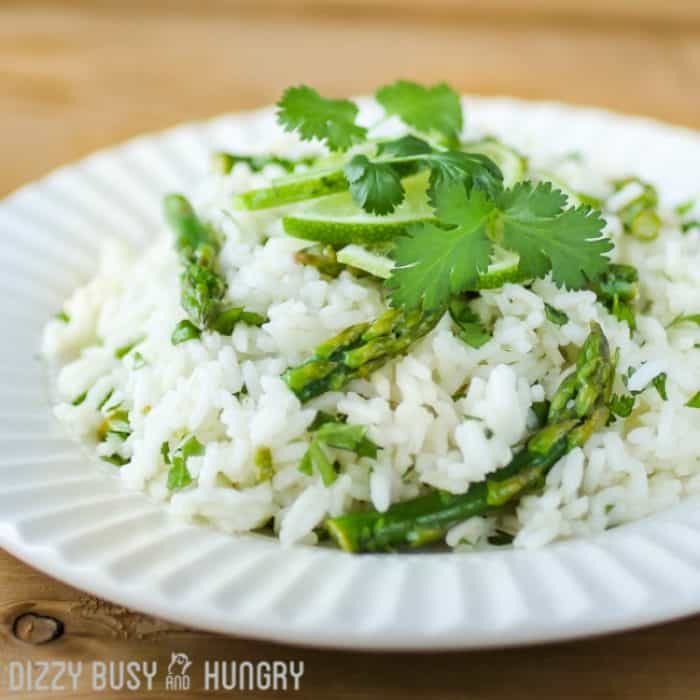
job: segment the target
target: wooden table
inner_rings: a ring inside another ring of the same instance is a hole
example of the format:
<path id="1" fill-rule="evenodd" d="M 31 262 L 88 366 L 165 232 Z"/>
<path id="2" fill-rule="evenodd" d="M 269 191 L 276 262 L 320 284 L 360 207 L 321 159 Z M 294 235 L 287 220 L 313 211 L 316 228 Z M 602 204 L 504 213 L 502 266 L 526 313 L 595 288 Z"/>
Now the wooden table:
<path id="1" fill-rule="evenodd" d="M 152 0 L 5 2 L 0 7 L 0 195 L 60 164 L 143 131 L 158 129 L 183 121 L 271 102 L 287 84 L 309 81 L 325 93 L 341 95 L 370 91 L 375 84 L 405 75 L 423 81 L 448 80 L 464 91 L 590 103 L 700 127 L 700 9 L 696 0 L 612 0 L 566 1 L 462 0 L 308 0 L 304 3 L 281 0 L 189 2 Z M 316 651 L 222 637 L 184 629 L 136 614 L 70 589 L 0 552 L 0 694 L 6 696 L 4 668 L 10 659 L 59 660 L 126 659 L 157 660 L 166 668 L 172 651 L 185 651 L 194 659 L 302 659 L 306 667 L 301 698 L 556 698 L 697 698 L 699 618 L 608 638 L 540 648 L 466 654 L 378 655 Z M 23 643 L 18 637 L 39 641 L 61 632 L 51 621 L 21 617 L 28 612 L 51 616 L 64 624 L 62 635 L 46 644 Z M 161 673 L 159 691 L 142 697 L 167 698 Z M 54 697 L 58 694 L 35 693 L 29 697 Z M 91 697 L 85 685 L 77 697 Z"/>

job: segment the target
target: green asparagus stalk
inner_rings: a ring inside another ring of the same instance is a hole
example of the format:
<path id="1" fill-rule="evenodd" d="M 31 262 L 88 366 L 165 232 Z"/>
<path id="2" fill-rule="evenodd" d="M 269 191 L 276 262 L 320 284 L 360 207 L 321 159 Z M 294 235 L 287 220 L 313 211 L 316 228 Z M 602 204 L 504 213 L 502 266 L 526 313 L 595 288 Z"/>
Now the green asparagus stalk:
<path id="1" fill-rule="evenodd" d="M 364 323 L 351 326 L 316 348 L 311 359 L 300 365 L 289 369 L 283 375 L 284 381 L 301 401 L 305 402 L 328 391 L 339 391 L 351 380 L 368 376 L 394 358 L 406 352 L 410 346 L 433 329 L 443 314 L 443 310 L 427 313 L 420 311 L 405 312 L 395 309 L 390 309 L 372 323 Z"/>
<path id="2" fill-rule="evenodd" d="M 542 487 L 547 473 L 558 460 L 574 448 L 583 446 L 592 434 L 607 424 L 614 372 L 614 365 L 605 335 L 597 324 L 593 324 L 590 334 L 578 355 L 575 371 L 564 380 L 552 399 L 545 427 L 534 434 L 509 464 L 490 475 L 486 480 L 474 484 L 463 494 L 456 495 L 438 491 L 394 505 L 383 513 L 375 511 L 358 512 L 327 520 L 326 526 L 330 534 L 340 547 L 348 552 L 387 551 L 406 545 L 417 547 L 441 539 L 449 528 L 468 518 L 496 511 L 531 491 Z"/>
<path id="3" fill-rule="evenodd" d="M 164 210 L 166 219 L 176 236 L 175 245 L 183 266 L 181 277 L 181 303 L 191 320 L 200 328 L 206 328 L 217 314 L 220 303 L 226 291 L 226 282 L 216 269 L 217 258 L 221 243 L 216 233 L 201 222 L 188 200 L 183 195 L 171 194 L 164 198 Z"/>
<path id="4" fill-rule="evenodd" d="M 230 336 L 236 323 L 241 322 L 258 326 L 268 320 L 263 316 L 239 307 L 222 308 L 222 301 L 228 285 L 218 268 L 218 256 L 222 243 L 216 231 L 202 222 L 187 199 L 180 194 L 169 194 L 164 199 L 165 218 L 175 235 L 175 246 L 182 264 L 181 281 L 181 304 L 194 325 L 186 321 L 179 323 L 173 338 L 175 344 L 198 336 L 198 331 L 209 329 Z"/>
<path id="5" fill-rule="evenodd" d="M 320 273 L 333 278 L 337 278 L 346 267 L 344 264 L 338 262 L 336 251 L 332 246 L 320 243 L 308 247 L 298 251 L 294 254 L 295 261 L 300 264 L 317 268 Z"/>

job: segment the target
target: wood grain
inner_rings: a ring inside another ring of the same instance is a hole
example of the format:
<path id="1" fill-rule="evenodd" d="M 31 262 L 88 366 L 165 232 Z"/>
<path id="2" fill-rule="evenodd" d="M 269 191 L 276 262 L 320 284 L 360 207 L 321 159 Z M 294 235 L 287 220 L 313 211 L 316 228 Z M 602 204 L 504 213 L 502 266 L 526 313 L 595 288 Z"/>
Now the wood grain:
<path id="1" fill-rule="evenodd" d="M 305 0 L 213 0 L 206 2 L 143 0 L 54 0 L 26 1 L 0 4 L 0 195 L 60 164 L 135 134 L 227 111 L 270 103 L 288 83 L 311 82 L 325 92 L 340 95 L 370 91 L 376 84 L 402 75 L 425 81 L 449 80 L 464 91 L 589 103 L 700 127 L 700 4 L 695 0 L 532 0 L 470 0 Z M 55 581 L 0 552 L 0 696 L 6 696 L 6 665 L 11 659 L 159 661 L 158 691 L 142 697 L 173 698 L 162 684 L 171 651 L 187 651 L 194 661 L 194 687 L 200 687 L 202 660 L 304 660 L 306 669 L 299 698 L 487 699 L 500 697 L 556 699 L 620 698 L 685 700 L 696 696 L 698 618 L 627 634 L 557 646 L 470 654 L 368 655 L 293 648 L 190 631 L 98 600 Z M 85 678 L 78 694 L 66 693 L 76 698 L 92 697 Z M 34 693 L 25 697 L 54 697 L 58 694 Z M 283 697 L 269 692 L 245 697 Z"/>
<path id="2" fill-rule="evenodd" d="M 12 165 L 0 171 L 0 194 L 43 173 L 49 168 L 138 133 L 231 110 L 273 102 L 287 85 L 305 80 L 336 96 L 370 91 L 377 83 L 405 75 L 422 81 L 448 80 L 464 91 L 588 103 L 647 115 L 700 127 L 700 27 L 683 24 L 674 27 L 589 25 L 562 21 L 525 22 L 485 17 L 450 23 L 432 20 L 432 14 L 401 23 L 385 13 L 348 18 L 339 13 L 251 11 L 232 11 L 216 1 L 207 12 L 198 3 L 157 11 L 158 3 L 133 4 L 74 2 L 54 3 L 25 3 L 0 6 L 0 100 L 4 162 Z"/>

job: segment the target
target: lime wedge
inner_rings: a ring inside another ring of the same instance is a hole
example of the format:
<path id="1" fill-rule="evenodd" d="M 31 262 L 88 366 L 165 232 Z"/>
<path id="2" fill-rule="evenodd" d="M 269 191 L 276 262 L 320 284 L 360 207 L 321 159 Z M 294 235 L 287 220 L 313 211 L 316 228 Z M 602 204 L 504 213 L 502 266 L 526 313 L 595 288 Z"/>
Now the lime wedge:
<path id="1" fill-rule="evenodd" d="M 339 247 L 351 244 L 372 244 L 390 240 L 404 233 L 409 225 L 421 222 L 434 220 L 434 213 L 429 205 L 426 192 L 428 180 L 427 172 L 405 179 L 403 183 L 406 194 L 405 199 L 390 216 L 377 216 L 366 213 L 352 198 L 349 192 L 333 195 L 316 200 L 283 219 L 284 230 L 290 235 L 299 238 L 316 241 Z"/>
<path id="2" fill-rule="evenodd" d="M 466 152 L 479 153 L 488 157 L 496 163 L 501 170 L 504 178 L 504 187 L 510 187 L 517 182 L 524 179 L 528 166 L 527 158 L 512 148 L 492 137 L 488 137 L 479 141 L 463 144 L 462 149 Z"/>
<path id="3" fill-rule="evenodd" d="M 282 206 L 305 200 L 312 199 L 348 190 L 348 182 L 342 170 L 337 168 L 313 169 L 306 172 L 275 179 L 268 187 L 250 190 L 233 197 L 233 208 L 245 210 L 258 210 Z"/>

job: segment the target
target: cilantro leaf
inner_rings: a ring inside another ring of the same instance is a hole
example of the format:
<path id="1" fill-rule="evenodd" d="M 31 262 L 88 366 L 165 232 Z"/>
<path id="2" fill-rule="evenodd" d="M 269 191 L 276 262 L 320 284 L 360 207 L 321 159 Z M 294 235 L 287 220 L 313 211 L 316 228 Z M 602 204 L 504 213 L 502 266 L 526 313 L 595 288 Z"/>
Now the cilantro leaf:
<path id="1" fill-rule="evenodd" d="M 377 151 L 377 159 L 371 161 L 366 155 L 357 155 L 344 167 L 344 173 L 350 184 L 350 190 L 354 200 L 368 213 L 384 215 L 391 213 L 403 200 L 405 195 L 401 179 L 423 168 L 430 169 L 428 199 L 433 207 L 437 207 L 438 191 L 458 182 L 468 191 L 473 187 L 484 190 L 494 198 L 502 189 L 502 174 L 497 165 L 487 157 L 481 154 L 464 153 L 459 151 L 437 151 L 424 141 L 412 136 L 406 136 L 399 139 L 380 144 Z"/>
<path id="2" fill-rule="evenodd" d="M 367 428 L 361 425 L 352 425 L 341 423 L 331 422 L 327 422 L 316 432 L 316 439 L 324 444 L 334 448 L 347 450 L 356 452 L 358 456 L 376 458 L 379 447 L 366 436 Z"/>
<path id="3" fill-rule="evenodd" d="M 393 158 L 407 157 L 428 154 L 433 152 L 433 148 L 427 142 L 412 135 L 407 135 L 397 139 L 388 141 L 380 142 L 377 149 L 377 155 Z"/>
<path id="4" fill-rule="evenodd" d="M 405 199 L 405 192 L 399 175 L 395 168 L 390 164 L 378 162 L 371 162 L 365 155 L 356 155 L 344 168 L 345 175 L 348 180 L 352 197 L 365 211 L 373 214 L 384 215 L 392 212 Z"/>
<path id="5" fill-rule="evenodd" d="M 183 443 L 174 453 L 170 454 L 170 467 L 167 478 L 167 486 L 170 491 L 177 491 L 183 489 L 192 482 L 192 477 L 187 467 L 187 462 L 190 457 L 204 455 L 204 446 L 192 435 L 188 440 Z"/>
<path id="6" fill-rule="evenodd" d="M 693 408 L 697 409 L 700 408 L 700 392 L 698 392 L 684 405 L 687 407 Z"/>
<path id="7" fill-rule="evenodd" d="M 544 306 L 545 310 L 545 315 L 548 320 L 555 325 L 562 326 L 569 322 L 569 317 L 565 312 L 545 302 Z"/>
<path id="8" fill-rule="evenodd" d="M 609 260 L 606 255 L 613 247 L 612 241 L 602 235 L 604 220 L 587 206 L 563 210 L 567 197 L 560 191 L 552 188 L 551 183 L 542 183 L 535 185 L 529 182 L 523 182 L 504 192 L 498 199 L 501 212 L 503 246 L 519 254 L 521 272 L 528 277 L 544 277 L 550 270 L 555 284 L 573 289 L 580 289 L 601 276 L 608 268 Z"/>
<path id="9" fill-rule="evenodd" d="M 445 83 L 439 83 L 429 88 L 410 81 L 401 80 L 378 89 L 375 97 L 389 115 L 396 115 L 407 125 L 425 134 L 439 133 L 449 142 L 457 141 L 463 125 L 462 110 L 459 95 Z"/>
<path id="10" fill-rule="evenodd" d="M 453 228 L 443 229 L 429 223 L 417 224 L 409 228 L 409 235 L 398 240 L 392 254 L 397 266 L 386 284 L 392 289 L 391 298 L 394 306 L 410 309 L 423 305 L 425 309 L 435 309 L 446 306 L 451 295 L 460 293 L 477 282 L 479 274 L 487 269 L 493 250 L 493 244 L 488 235 L 487 228 L 495 210 L 493 205 L 481 190 L 473 189 L 468 195 L 461 184 L 454 183 L 444 186 L 437 191 L 437 219 Z"/>
<path id="11" fill-rule="evenodd" d="M 667 384 L 667 373 L 663 373 L 659 374 L 652 380 L 652 385 L 657 391 L 660 397 L 664 401 L 668 401 Z"/>
<path id="12" fill-rule="evenodd" d="M 626 418 L 630 416 L 634 408 L 636 400 L 635 396 L 628 394 L 616 395 L 618 394 L 613 394 L 609 404 L 610 411 L 616 416 L 622 418 Z"/>
<path id="13" fill-rule="evenodd" d="M 501 171 L 495 163 L 482 154 L 468 153 L 457 151 L 447 151 L 437 152 L 425 157 L 426 162 L 430 168 L 430 175 L 428 191 L 429 202 L 437 209 L 438 193 L 443 189 L 455 183 L 461 183 L 468 191 L 473 187 L 480 189 L 494 197 L 501 191 L 503 178 Z"/>
<path id="14" fill-rule="evenodd" d="M 310 140 L 317 139 L 326 143 L 330 150 L 335 151 L 347 150 L 355 143 L 361 142 L 366 138 L 367 130 L 354 123 L 359 109 L 352 101 L 322 98 L 317 91 L 307 86 L 298 86 L 287 89 L 278 103 L 277 120 L 286 131 L 297 131 L 302 140 Z"/>

